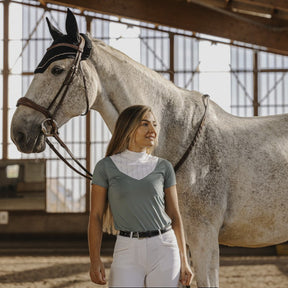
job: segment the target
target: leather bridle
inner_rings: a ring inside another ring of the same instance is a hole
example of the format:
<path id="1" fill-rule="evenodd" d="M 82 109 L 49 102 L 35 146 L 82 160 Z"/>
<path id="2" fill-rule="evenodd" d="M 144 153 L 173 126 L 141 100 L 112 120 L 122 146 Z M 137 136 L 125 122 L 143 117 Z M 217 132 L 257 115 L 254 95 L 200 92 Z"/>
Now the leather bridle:
<path id="1" fill-rule="evenodd" d="M 195 145 L 200 136 L 202 129 L 205 123 L 207 117 L 207 113 L 209 101 L 209 95 L 205 94 L 202 96 L 204 97 L 203 99 L 205 110 L 200 123 L 197 130 L 191 143 L 181 158 L 174 167 L 174 169 L 175 173 L 176 173 L 188 157 L 192 149 Z"/>
<path id="2" fill-rule="evenodd" d="M 80 64 L 82 54 L 84 50 L 85 44 L 85 39 L 81 36 L 79 45 L 75 45 L 67 43 L 60 43 L 53 45 L 46 50 L 50 50 L 60 46 L 66 46 L 72 48 L 76 50 L 76 55 L 72 64 L 60 88 L 55 96 L 52 101 L 47 108 L 40 105 L 31 100 L 26 97 L 23 97 L 19 99 L 16 106 L 24 105 L 37 111 L 41 113 L 46 117 L 41 124 L 42 133 L 46 136 L 45 141 L 56 154 L 62 160 L 72 169 L 78 174 L 91 180 L 93 175 L 77 160 L 73 154 L 59 136 L 58 127 L 55 117 L 65 98 L 69 88 L 76 74 L 79 70 L 82 75 L 84 86 L 86 102 L 86 112 L 80 115 L 85 116 L 89 111 L 89 101 L 85 77 Z M 48 138 L 50 136 L 54 137 L 57 141 L 65 150 L 77 164 L 78 166 L 86 172 L 86 175 L 78 170 L 69 163 L 60 153 L 53 145 Z M 54 111 L 52 113 L 52 109 L 55 105 Z M 60 100 L 56 103 L 59 98 Z"/>
<path id="3" fill-rule="evenodd" d="M 70 86 L 78 70 L 82 74 L 85 91 L 86 105 L 86 110 L 84 114 L 80 114 L 83 116 L 87 114 L 89 110 L 89 102 L 86 83 L 86 80 L 82 71 L 80 63 L 85 44 L 85 39 L 81 36 L 81 40 L 78 46 L 73 44 L 63 43 L 56 44 L 47 49 L 48 50 L 61 46 L 66 46 L 74 49 L 77 51 L 73 62 L 59 90 L 48 107 L 46 108 L 25 97 L 20 98 L 17 103 L 17 107 L 23 105 L 31 108 L 41 113 L 46 117 L 41 124 L 42 133 L 46 136 L 45 141 L 61 160 L 74 171 L 80 175 L 88 179 L 92 180 L 92 175 L 76 158 L 59 136 L 58 127 L 57 123 L 54 118 L 64 100 Z M 199 126 L 190 145 L 189 146 L 186 151 L 178 162 L 174 167 L 175 174 L 188 157 L 192 149 L 195 145 L 205 123 L 209 100 L 209 95 L 204 95 L 204 100 L 205 110 Z M 47 137 L 53 136 L 57 141 L 77 164 L 78 166 L 86 172 L 86 175 L 78 170 L 69 163 L 53 145 Z M 53 112 L 51 111 L 55 103 L 56 105 Z M 60 98 L 57 104 L 56 102 L 59 96 Z M 63 90 L 62 96 L 60 96 Z"/>

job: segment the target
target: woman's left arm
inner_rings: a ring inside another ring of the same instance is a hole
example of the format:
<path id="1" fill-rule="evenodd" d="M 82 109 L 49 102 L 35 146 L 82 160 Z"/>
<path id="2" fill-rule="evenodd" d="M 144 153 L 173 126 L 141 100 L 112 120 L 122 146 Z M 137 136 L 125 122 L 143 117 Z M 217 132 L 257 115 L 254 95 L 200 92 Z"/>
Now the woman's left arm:
<path id="1" fill-rule="evenodd" d="M 165 188 L 165 207 L 166 212 L 172 221 L 172 227 L 174 231 L 176 236 L 180 254 L 181 264 L 181 275 L 180 280 L 182 284 L 187 286 L 191 284 L 193 276 L 190 266 L 187 259 L 186 249 L 186 245 L 184 231 L 181 215 L 179 209 L 177 192 L 176 185 L 174 185 L 168 188 Z"/>

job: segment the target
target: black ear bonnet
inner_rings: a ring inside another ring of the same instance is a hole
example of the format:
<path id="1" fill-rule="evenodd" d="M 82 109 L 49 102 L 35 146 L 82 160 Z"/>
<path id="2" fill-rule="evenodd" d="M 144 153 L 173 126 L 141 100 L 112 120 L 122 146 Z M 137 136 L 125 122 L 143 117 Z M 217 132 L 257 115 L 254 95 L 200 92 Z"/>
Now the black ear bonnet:
<path id="1" fill-rule="evenodd" d="M 69 58 L 75 58 L 77 51 L 77 50 L 72 47 L 66 46 L 56 46 L 56 47 L 48 50 L 35 70 L 34 73 L 43 73 L 51 63 L 57 60 Z M 81 57 L 81 60 L 86 60 L 90 55 L 92 47 L 92 43 L 90 39 L 89 39 L 87 35 L 81 33 L 80 35 L 84 38 L 85 42 L 84 50 Z M 65 43 L 72 44 L 78 46 L 79 43 L 73 43 L 68 35 L 64 35 L 53 41 L 51 47 L 56 44 Z"/>

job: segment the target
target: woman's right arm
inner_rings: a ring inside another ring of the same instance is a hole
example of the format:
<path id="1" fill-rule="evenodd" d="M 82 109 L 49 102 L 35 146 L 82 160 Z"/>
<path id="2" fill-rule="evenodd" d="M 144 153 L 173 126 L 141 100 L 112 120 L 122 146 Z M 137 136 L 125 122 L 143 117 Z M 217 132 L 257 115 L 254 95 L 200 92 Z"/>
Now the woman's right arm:
<path id="1" fill-rule="evenodd" d="M 89 220 L 88 231 L 89 254 L 90 256 L 90 275 L 91 281 L 97 284 L 104 285 L 106 284 L 105 273 L 105 269 L 103 264 L 100 258 L 100 254 L 102 239 L 102 235 L 103 217 L 107 203 L 107 189 L 102 187 L 98 185 L 92 185 L 91 200 L 91 208 Z"/>

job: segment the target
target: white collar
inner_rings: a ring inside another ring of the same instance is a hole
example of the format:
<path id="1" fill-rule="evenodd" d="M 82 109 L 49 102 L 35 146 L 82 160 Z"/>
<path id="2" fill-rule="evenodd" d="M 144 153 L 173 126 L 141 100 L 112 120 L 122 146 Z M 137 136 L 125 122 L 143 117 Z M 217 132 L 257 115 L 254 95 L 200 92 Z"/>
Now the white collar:
<path id="1" fill-rule="evenodd" d="M 133 161 L 144 161 L 148 159 L 149 158 L 149 154 L 144 151 L 145 152 L 135 152 L 127 149 L 121 153 L 120 152 L 121 156 L 122 157 L 128 160 Z"/>

